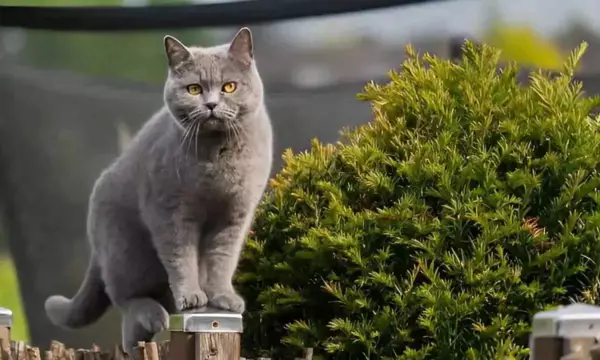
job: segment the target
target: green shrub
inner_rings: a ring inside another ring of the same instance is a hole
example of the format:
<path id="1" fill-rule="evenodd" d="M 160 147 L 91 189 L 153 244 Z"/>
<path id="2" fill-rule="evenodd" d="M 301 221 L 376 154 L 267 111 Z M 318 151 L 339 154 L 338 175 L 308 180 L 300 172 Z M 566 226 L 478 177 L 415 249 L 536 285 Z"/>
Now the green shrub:
<path id="1" fill-rule="evenodd" d="M 518 84 L 515 65 L 498 66 L 499 52 L 487 46 L 477 47 L 467 41 L 461 63 L 456 64 L 427 55 L 420 57 L 408 46 L 408 58 L 385 85 L 369 84 L 359 98 L 371 101 L 375 120 L 344 134 L 343 141 L 335 145 L 324 145 L 315 140 L 309 151 L 295 155 L 285 152 L 285 168 L 271 181 L 272 193 L 261 205 L 237 275 L 237 283 L 248 303 L 244 347 L 278 359 L 293 358 L 302 347 L 314 347 L 316 359 L 490 359 L 523 358 L 528 352 L 526 335 L 534 312 L 573 301 L 600 303 L 600 209 L 600 118 L 590 115 L 600 100 L 582 96 L 581 84 L 572 81 L 573 71 L 587 44 L 573 52 L 560 74 L 533 72 L 527 85 Z"/>

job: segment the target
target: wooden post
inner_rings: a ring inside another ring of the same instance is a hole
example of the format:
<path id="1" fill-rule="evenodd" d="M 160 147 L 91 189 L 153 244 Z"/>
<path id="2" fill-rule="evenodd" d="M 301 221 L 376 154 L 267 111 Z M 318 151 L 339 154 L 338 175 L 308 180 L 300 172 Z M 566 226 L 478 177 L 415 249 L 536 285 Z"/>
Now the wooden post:
<path id="1" fill-rule="evenodd" d="M 8 309 L 0 307 L 0 355 L 2 355 L 2 359 L 7 359 L 10 352 L 10 330 L 12 326 L 12 322 L 13 318 L 12 311 Z"/>
<path id="2" fill-rule="evenodd" d="M 241 314 L 210 308 L 203 308 L 197 310 L 171 315 L 169 330 L 170 334 L 169 355 L 170 360 L 239 360 L 241 355 L 241 334 L 243 330 L 242 318 Z"/>
<path id="3" fill-rule="evenodd" d="M 573 304 L 553 310 L 541 312 L 536 314 L 533 319 L 532 332 L 530 340 L 531 360 L 556 360 L 581 357 L 583 359 L 589 359 L 591 349 L 600 333 L 600 307 L 582 304 Z"/>

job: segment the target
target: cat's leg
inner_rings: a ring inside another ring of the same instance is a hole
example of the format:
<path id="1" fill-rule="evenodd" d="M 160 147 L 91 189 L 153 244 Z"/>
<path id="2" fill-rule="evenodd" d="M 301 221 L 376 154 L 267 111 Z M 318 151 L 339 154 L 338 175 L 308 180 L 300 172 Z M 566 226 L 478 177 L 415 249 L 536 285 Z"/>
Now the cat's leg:
<path id="1" fill-rule="evenodd" d="M 170 287 L 174 298 L 176 310 L 181 311 L 191 308 L 204 306 L 207 302 L 207 297 L 204 291 L 199 287 L 198 268 L 198 252 L 199 232 L 197 222 L 170 214 L 154 222 L 148 222 L 152 236 L 152 240 L 159 258 L 167 273 Z"/>
<path id="2" fill-rule="evenodd" d="M 153 299 L 148 298 L 129 299 L 120 305 L 122 313 L 122 341 L 123 347 L 130 355 L 134 355 L 133 351 L 139 341 L 151 341 L 154 335 L 167 329 L 169 322 L 169 315 L 163 306 Z"/>
<path id="3" fill-rule="evenodd" d="M 249 228 L 250 219 L 246 217 L 240 217 L 237 219 L 232 219 L 216 229 L 213 236 L 206 238 L 203 244 L 202 260 L 205 264 L 206 278 L 206 283 L 204 289 L 208 298 L 208 304 L 215 307 L 241 313 L 245 311 L 245 302 L 235 291 L 232 284 L 233 275 L 237 267 L 239 257 L 245 236 Z"/>
<path id="4" fill-rule="evenodd" d="M 199 284 L 201 289 L 205 289 L 207 285 L 208 275 L 208 265 L 206 261 L 204 261 L 205 256 L 204 252 L 204 248 L 201 244 L 198 249 L 198 278 Z M 202 245 L 202 240 L 201 243 Z"/>

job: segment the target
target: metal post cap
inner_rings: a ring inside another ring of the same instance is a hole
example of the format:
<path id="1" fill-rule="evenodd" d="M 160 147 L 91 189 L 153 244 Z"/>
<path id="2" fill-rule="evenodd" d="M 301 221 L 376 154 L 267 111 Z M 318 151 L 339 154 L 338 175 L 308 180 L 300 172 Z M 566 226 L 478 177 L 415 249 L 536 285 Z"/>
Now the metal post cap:
<path id="1" fill-rule="evenodd" d="M 577 338 L 596 337 L 600 332 L 600 307 L 586 304 L 573 304 L 553 310 L 540 312 L 534 315 L 532 326 L 532 332 L 531 337 L 550 337 Z"/>
<path id="2" fill-rule="evenodd" d="M 177 314 L 171 314 L 169 322 L 169 331 L 187 332 L 194 333 L 221 333 L 225 332 L 234 333 L 243 333 L 243 323 L 241 314 L 213 308 L 204 307 Z"/>
<path id="3" fill-rule="evenodd" d="M 13 314 L 11 310 L 1 307 L 0 308 L 0 326 L 9 327 L 13 326 L 12 325 L 13 318 Z"/>

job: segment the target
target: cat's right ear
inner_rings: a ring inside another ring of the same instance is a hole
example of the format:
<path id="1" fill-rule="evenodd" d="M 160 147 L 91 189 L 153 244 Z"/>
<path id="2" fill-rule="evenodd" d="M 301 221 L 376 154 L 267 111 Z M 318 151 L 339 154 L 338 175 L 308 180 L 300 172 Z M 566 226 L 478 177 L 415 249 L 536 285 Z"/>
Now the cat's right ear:
<path id="1" fill-rule="evenodd" d="M 178 40 L 174 37 L 167 34 L 164 38 L 164 44 L 166 53 L 170 67 L 174 67 L 179 64 L 185 61 L 190 60 L 191 54 L 185 45 L 184 45 Z"/>

